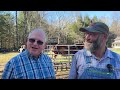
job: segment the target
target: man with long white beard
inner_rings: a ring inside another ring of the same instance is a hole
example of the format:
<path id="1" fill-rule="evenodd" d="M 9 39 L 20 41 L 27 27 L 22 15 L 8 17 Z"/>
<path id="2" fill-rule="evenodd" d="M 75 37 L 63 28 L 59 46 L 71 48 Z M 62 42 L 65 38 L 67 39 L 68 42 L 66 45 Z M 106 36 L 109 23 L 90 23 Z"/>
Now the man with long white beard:
<path id="1" fill-rule="evenodd" d="M 84 28 L 80 28 L 80 31 L 84 32 L 85 36 L 84 41 L 84 49 L 78 51 L 74 56 L 72 60 L 72 63 L 69 75 L 69 79 L 120 79 L 120 55 L 114 52 L 113 52 L 106 47 L 106 43 L 109 35 L 109 28 L 105 23 L 101 22 L 96 22 L 91 25 L 91 26 Z"/>

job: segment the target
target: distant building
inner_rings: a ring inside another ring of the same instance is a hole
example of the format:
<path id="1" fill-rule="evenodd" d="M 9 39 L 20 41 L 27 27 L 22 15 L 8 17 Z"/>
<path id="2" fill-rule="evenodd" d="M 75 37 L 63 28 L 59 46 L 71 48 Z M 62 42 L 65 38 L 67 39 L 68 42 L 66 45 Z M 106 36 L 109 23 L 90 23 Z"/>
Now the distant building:
<path id="1" fill-rule="evenodd" d="M 120 48 L 120 37 L 117 37 L 113 43 L 112 44 L 112 48 Z"/>

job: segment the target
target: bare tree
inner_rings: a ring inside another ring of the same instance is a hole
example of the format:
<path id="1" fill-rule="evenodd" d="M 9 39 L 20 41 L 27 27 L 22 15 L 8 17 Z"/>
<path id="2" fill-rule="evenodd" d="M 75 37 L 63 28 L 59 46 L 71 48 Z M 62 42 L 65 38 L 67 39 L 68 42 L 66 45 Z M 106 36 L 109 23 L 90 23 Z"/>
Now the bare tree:
<path id="1" fill-rule="evenodd" d="M 112 32 L 117 35 L 120 35 L 120 12 L 113 12 L 111 19 L 112 17 L 112 23 L 110 28 L 111 32 Z"/>
<path id="2" fill-rule="evenodd" d="M 16 12 L 16 48 L 18 48 L 18 29 L 17 18 L 17 10 Z"/>

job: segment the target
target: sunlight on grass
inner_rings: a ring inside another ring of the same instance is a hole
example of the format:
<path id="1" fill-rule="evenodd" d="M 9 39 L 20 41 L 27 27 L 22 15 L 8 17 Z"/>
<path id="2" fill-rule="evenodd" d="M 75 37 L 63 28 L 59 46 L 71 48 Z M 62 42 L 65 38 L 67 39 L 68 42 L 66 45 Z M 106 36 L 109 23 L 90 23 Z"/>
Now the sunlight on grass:
<path id="1" fill-rule="evenodd" d="M 71 62 L 72 58 L 72 56 L 67 55 L 69 56 L 64 56 L 60 54 L 57 54 L 56 58 L 53 56 L 55 55 L 51 50 L 50 52 L 46 52 L 47 55 L 48 53 L 48 55 L 52 60 L 54 62 Z"/>
<path id="2" fill-rule="evenodd" d="M 5 64 L 7 62 L 12 58 L 20 53 L 16 52 L 9 52 L 11 53 L 6 53 L 4 54 L 0 53 L 0 64 L 3 63 Z"/>
<path id="3" fill-rule="evenodd" d="M 59 54 L 59 56 L 58 54 L 56 58 L 54 58 L 54 53 L 52 52 L 47 52 L 49 53 L 45 53 L 47 54 L 51 57 L 52 61 L 59 62 L 68 62 L 69 59 L 71 61 L 72 60 L 72 56 L 63 56 Z M 0 64 L 3 63 L 5 63 L 9 61 L 9 60 L 20 53 L 17 52 L 12 52 L 4 54 L 0 53 Z M 109 49 L 111 50 L 119 54 L 120 54 L 120 49 Z"/>
<path id="4" fill-rule="evenodd" d="M 50 52 L 49 52 L 45 54 L 49 54 L 47 55 L 51 57 L 50 58 L 53 60 L 51 61 L 58 62 L 66 62 L 71 61 L 72 57 L 73 56 L 63 56 L 59 54 L 59 56 L 58 54 L 56 58 L 54 58 L 54 53 Z M 11 53 L 6 53 L 4 54 L 0 53 L 0 64 L 2 64 L 3 62 L 3 64 L 7 63 L 10 59 L 19 54 L 18 52 L 9 52 Z"/>
<path id="5" fill-rule="evenodd" d="M 120 48 L 113 48 L 109 50 L 113 50 L 112 51 L 117 53 L 120 54 Z"/>

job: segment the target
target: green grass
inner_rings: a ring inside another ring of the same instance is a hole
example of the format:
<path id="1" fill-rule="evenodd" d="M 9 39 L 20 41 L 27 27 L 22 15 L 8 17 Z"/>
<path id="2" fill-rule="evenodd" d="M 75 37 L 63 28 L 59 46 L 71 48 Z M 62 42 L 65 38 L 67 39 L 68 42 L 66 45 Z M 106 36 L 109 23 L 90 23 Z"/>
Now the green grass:
<path id="1" fill-rule="evenodd" d="M 7 54 L 0 53 L 0 64 L 3 63 L 5 63 L 9 61 L 9 60 L 20 53 L 16 52 L 11 52 L 9 53 L 5 53 Z M 57 55 L 56 59 L 52 56 L 54 55 L 49 55 L 52 59 L 52 61 L 59 62 L 68 62 L 70 60 L 71 62 L 72 56 L 67 56 Z M 119 54 L 120 54 L 120 49 L 109 49 L 111 50 Z M 50 54 L 54 54 L 52 53 L 47 53 Z"/>
<path id="2" fill-rule="evenodd" d="M 0 64 L 4 63 L 4 64 L 8 62 L 11 58 L 19 54 L 18 52 L 12 52 L 8 53 L 4 53 L 6 54 L 0 53 Z"/>
<path id="3" fill-rule="evenodd" d="M 53 55 L 55 54 L 52 52 L 47 52 L 49 53 L 45 53 L 47 54 L 52 58 L 53 62 L 68 62 L 72 60 L 72 56 L 63 56 L 59 54 L 58 56 L 57 54 L 56 60 Z M 112 50 L 112 51 L 117 53 L 120 54 L 120 49 L 111 48 L 113 49 L 109 49 Z"/>
<path id="4" fill-rule="evenodd" d="M 18 52 L 12 52 L 8 53 L 4 53 L 6 54 L 0 53 L 0 64 L 2 64 L 3 62 L 3 64 L 7 63 L 10 59 L 19 54 Z M 59 62 L 68 62 L 70 59 L 70 62 L 72 57 L 71 56 L 67 56 L 57 55 L 57 57 L 55 59 L 52 54 L 54 53 L 51 54 L 50 52 L 49 55 L 51 57 L 52 61 Z"/>
<path id="5" fill-rule="evenodd" d="M 111 48 L 113 49 L 109 49 L 112 50 L 114 52 L 115 52 L 119 54 L 120 54 L 120 48 L 115 49 L 117 48 Z"/>
<path id="6" fill-rule="evenodd" d="M 51 50 L 50 52 L 46 52 L 47 55 L 48 53 L 48 55 L 52 60 L 54 62 L 68 62 L 72 60 L 72 56 L 64 56 L 60 54 L 57 55 L 55 59 L 54 55 L 55 55 Z"/>

